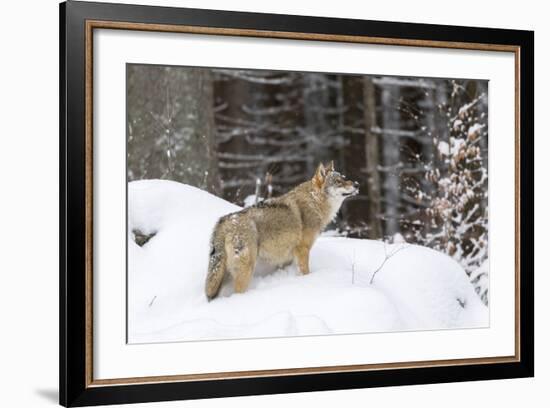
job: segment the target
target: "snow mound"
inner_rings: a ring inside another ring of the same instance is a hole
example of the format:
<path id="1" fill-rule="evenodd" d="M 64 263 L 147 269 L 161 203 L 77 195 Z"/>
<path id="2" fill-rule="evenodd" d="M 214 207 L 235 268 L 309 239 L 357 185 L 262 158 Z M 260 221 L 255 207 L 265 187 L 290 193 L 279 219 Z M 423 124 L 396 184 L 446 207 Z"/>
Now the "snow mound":
<path id="1" fill-rule="evenodd" d="M 128 339 L 130 343 L 159 342 L 189 340 L 287 336 L 484 327 L 488 326 L 488 309 L 480 300 L 462 268 L 453 260 L 445 255 L 424 247 L 403 243 L 387 244 L 377 241 L 321 236 L 312 249 L 310 261 L 311 273 L 302 277 L 294 266 L 268 273 L 257 271 L 248 291 L 243 294 L 231 294 L 230 288 L 224 288 L 220 297 L 208 303 L 204 294 L 204 282 L 207 271 L 210 235 L 218 218 L 240 208 L 197 188 L 170 181 L 148 180 L 128 183 Z M 142 247 L 134 242 L 134 231 L 153 236 Z"/>

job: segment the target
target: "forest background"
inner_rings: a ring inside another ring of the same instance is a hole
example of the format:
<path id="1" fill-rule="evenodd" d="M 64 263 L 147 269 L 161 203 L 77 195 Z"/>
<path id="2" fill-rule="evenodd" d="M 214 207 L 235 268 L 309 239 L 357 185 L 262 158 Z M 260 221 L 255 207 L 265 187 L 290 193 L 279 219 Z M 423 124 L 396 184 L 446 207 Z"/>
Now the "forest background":
<path id="1" fill-rule="evenodd" d="M 483 80 L 418 78 L 340 74 L 162 66 L 127 64 L 127 181 L 146 179 L 168 179 L 198 187 L 238 205 L 251 205 L 271 196 L 281 195 L 312 176 L 318 163 L 334 160 L 336 169 L 360 184 L 360 194 L 345 201 L 337 219 L 327 228 L 332 235 L 420 244 L 445 253 L 461 264 L 485 304 L 489 301 L 488 224 L 488 82 Z"/>

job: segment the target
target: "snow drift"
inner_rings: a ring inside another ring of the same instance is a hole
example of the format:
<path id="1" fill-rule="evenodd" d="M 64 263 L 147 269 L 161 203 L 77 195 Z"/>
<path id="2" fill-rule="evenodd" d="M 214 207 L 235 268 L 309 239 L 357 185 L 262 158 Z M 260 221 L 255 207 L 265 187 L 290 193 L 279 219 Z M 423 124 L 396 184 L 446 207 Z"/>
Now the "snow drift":
<path id="1" fill-rule="evenodd" d="M 204 294 L 204 282 L 207 270 L 210 234 L 218 218 L 240 208 L 199 189 L 172 181 L 150 180 L 128 183 L 128 341 L 134 343 L 210 339 L 289 336 L 437 329 L 486 327 L 488 323 L 488 310 L 476 294 L 463 269 L 452 258 L 427 248 L 405 243 L 391 244 L 375 241 L 323 236 L 318 239 L 311 252 L 309 276 L 301 276 L 294 266 L 268 273 L 256 273 L 248 291 L 243 294 L 231 294 L 230 288 L 224 288 L 220 297 L 208 303 Z M 139 247 L 134 240 L 134 230 L 146 235 L 155 234 L 147 243 Z"/>

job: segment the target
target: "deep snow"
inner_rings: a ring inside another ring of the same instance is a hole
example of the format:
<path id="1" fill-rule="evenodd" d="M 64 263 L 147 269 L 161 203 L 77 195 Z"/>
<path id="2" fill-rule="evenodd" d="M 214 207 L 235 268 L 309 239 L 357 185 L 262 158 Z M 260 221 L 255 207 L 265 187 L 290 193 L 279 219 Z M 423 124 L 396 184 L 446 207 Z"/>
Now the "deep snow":
<path id="1" fill-rule="evenodd" d="M 232 294 L 229 287 L 223 288 L 223 295 L 208 303 L 203 290 L 207 270 L 210 234 L 218 218 L 240 208 L 199 189 L 172 181 L 148 180 L 128 183 L 128 341 L 132 343 L 208 339 L 289 336 L 346 333 L 484 327 L 488 325 L 488 310 L 477 296 L 464 271 L 455 261 L 445 255 L 424 247 L 404 243 L 388 244 L 378 241 L 322 236 L 313 247 L 310 260 L 311 274 L 302 277 L 294 266 L 268 273 L 257 272 L 246 294 Z M 141 248 L 133 240 L 134 229 L 146 234 L 157 233 Z"/>

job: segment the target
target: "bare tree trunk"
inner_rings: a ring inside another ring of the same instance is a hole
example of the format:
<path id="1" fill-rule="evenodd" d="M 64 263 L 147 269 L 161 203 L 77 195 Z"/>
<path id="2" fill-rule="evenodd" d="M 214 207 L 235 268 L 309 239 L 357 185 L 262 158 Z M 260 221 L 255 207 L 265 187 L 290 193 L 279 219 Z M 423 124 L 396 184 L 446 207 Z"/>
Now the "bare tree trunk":
<path id="1" fill-rule="evenodd" d="M 218 171 L 218 166 L 216 136 L 216 130 L 214 116 L 214 93 L 213 76 L 210 70 L 206 69 L 195 69 L 190 72 L 190 77 L 189 86 L 191 93 L 196 95 L 196 103 L 189 115 L 190 118 L 196 118 L 194 127 L 195 131 L 195 137 L 198 142 L 199 148 L 195 148 L 191 154 L 195 155 L 197 152 L 201 155 L 198 159 L 203 163 L 197 166 L 199 170 L 204 174 L 201 187 L 210 192 L 217 194 L 221 193 L 220 181 Z"/>
<path id="2" fill-rule="evenodd" d="M 354 237 L 365 238 L 369 236 L 369 228 L 367 216 L 368 207 L 365 171 L 365 154 L 363 96 L 363 76 L 345 76 L 342 79 L 344 103 L 345 110 L 342 114 L 342 129 L 340 133 L 345 147 L 342 167 L 337 169 L 342 172 L 349 178 L 360 183 L 360 195 L 345 201 L 345 213 L 343 218 L 342 227 L 352 231 Z"/>
<path id="3" fill-rule="evenodd" d="M 212 76 L 208 69 L 186 69 L 132 64 L 128 66 L 127 74 L 128 90 L 127 98 L 128 132 L 128 180 L 161 178 L 177 181 L 195 186 L 214 193 L 219 192 L 219 182 L 215 140 L 216 133 L 214 123 L 213 109 L 214 105 Z"/>
<path id="4" fill-rule="evenodd" d="M 218 128 L 218 151 L 221 156 L 219 169 L 223 186 L 222 197 L 232 202 L 241 203 L 244 198 L 253 191 L 253 186 L 244 186 L 243 182 L 231 184 L 227 182 L 234 180 L 245 180 L 250 179 L 249 169 L 227 165 L 232 163 L 228 157 L 233 154 L 244 156 L 248 153 L 257 154 L 248 147 L 244 131 L 238 132 L 246 126 L 240 123 L 246 121 L 248 117 L 241 107 L 251 102 L 253 93 L 249 82 L 243 79 L 233 78 L 221 73 L 216 73 L 217 77 L 214 88 L 215 99 L 217 108 L 216 119 L 216 124 Z"/>
<path id="5" fill-rule="evenodd" d="M 369 223 L 369 237 L 375 239 L 382 238 L 382 229 L 379 217 L 381 213 L 380 192 L 380 175 L 378 170 L 379 162 L 379 153 L 378 136 L 370 131 L 376 124 L 376 106 L 374 85 L 370 77 L 364 77 L 363 81 L 365 142 L 366 171 L 367 173 L 367 189 L 368 203 L 367 216 Z"/>
<path id="6" fill-rule="evenodd" d="M 400 162 L 400 141 L 398 137 L 389 134 L 383 133 L 383 143 L 382 147 L 383 157 L 383 166 L 390 169 L 395 169 L 392 171 L 386 171 L 384 179 L 384 188 L 385 210 L 384 212 L 385 222 L 384 234 L 392 236 L 399 231 L 399 226 L 398 219 L 399 215 L 400 193 L 399 189 L 400 185 L 400 175 L 397 168 Z M 401 124 L 399 107 L 400 95 L 400 87 L 396 86 L 387 86 L 382 88 L 382 101 L 383 123 L 384 130 L 401 130 Z"/>
<path id="7" fill-rule="evenodd" d="M 326 152 L 321 150 L 327 150 L 318 146 L 319 136 L 326 132 L 330 125 L 327 123 L 326 116 L 322 110 L 330 107 L 328 79 L 326 74 L 318 74 L 312 73 L 303 76 L 303 81 L 304 85 L 302 90 L 303 104 L 304 129 L 308 139 L 308 150 L 306 166 L 306 175 L 313 175 L 318 164 L 320 154 L 325 156 Z"/>

